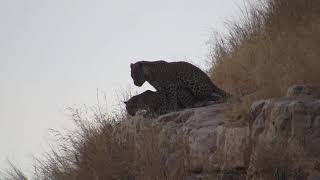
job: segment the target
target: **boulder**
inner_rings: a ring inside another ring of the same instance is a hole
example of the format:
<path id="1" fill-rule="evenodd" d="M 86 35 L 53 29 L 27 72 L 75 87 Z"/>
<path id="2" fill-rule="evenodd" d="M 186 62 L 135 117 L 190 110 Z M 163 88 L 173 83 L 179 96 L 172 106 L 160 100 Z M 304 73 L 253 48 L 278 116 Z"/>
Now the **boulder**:
<path id="1" fill-rule="evenodd" d="M 178 134 L 187 137 L 190 156 L 190 175 L 185 180 L 210 179 L 267 179 L 265 178 L 274 179 L 281 177 L 286 177 L 289 179 L 316 179 L 320 177 L 320 106 L 319 91 L 308 86 L 296 85 L 289 88 L 286 97 L 263 100 L 253 103 L 247 116 L 238 123 L 228 120 L 226 116 L 229 107 L 228 103 L 213 104 L 208 106 L 179 111 L 160 116 L 153 121 L 153 123 L 162 126 L 161 135 L 171 138 L 171 143 L 177 143 Z M 176 156 L 172 155 L 167 161 L 168 166 L 174 162 Z M 171 170 L 174 174 L 174 165 Z"/>
<path id="2" fill-rule="evenodd" d="M 251 113 L 252 122 L 251 133 L 251 143 L 253 146 L 248 173 L 248 179 L 264 179 L 255 175 L 257 174 L 261 175 L 260 171 L 270 168 L 274 170 L 281 169 L 289 177 L 293 179 L 297 176 L 302 179 L 312 179 L 319 176 L 320 171 L 316 167 L 320 160 L 320 99 L 314 98 L 309 94 L 301 95 L 295 96 L 291 96 L 284 98 L 279 98 L 262 101 L 260 106 L 251 106 Z"/>
<path id="3" fill-rule="evenodd" d="M 156 124 L 160 124 L 163 128 L 163 134 L 172 138 L 175 143 L 175 138 L 178 134 L 182 134 L 188 138 L 190 150 L 191 164 L 191 171 L 194 173 L 201 173 L 207 171 L 216 171 L 220 178 L 221 179 L 223 172 L 228 172 L 229 176 L 223 175 L 226 177 L 242 176 L 246 172 L 242 171 L 248 166 L 249 154 L 248 155 L 249 144 L 249 126 L 241 124 L 238 125 L 226 126 L 225 115 L 227 108 L 229 107 L 227 103 L 223 103 L 219 104 L 215 104 L 204 107 L 183 110 L 179 112 L 175 112 L 158 117 L 155 121 Z M 210 177 L 212 176 L 200 174 L 188 177 L 198 177 L 194 179 L 201 177 Z M 235 173 L 229 173 L 230 172 L 237 172 Z"/>
<path id="4" fill-rule="evenodd" d="M 286 96 L 288 97 L 301 96 L 312 96 L 316 98 L 319 98 L 320 96 L 320 87 L 316 86 L 303 85 L 299 84 L 301 85 L 294 85 L 288 88 Z"/>

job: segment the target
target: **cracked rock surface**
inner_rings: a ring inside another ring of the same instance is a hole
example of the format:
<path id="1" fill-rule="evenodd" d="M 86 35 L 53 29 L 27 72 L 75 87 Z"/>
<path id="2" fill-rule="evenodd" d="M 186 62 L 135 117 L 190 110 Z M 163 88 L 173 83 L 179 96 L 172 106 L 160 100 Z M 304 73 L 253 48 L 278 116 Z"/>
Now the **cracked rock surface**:
<path id="1" fill-rule="evenodd" d="M 229 123 L 225 116 L 227 112 L 228 104 L 226 103 L 215 104 L 204 107 L 189 109 L 160 116 L 152 122 L 162 126 L 162 133 L 172 139 L 171 143 L 175 143 L 175 138 L 178 134 L 182 134 L 188 137 L 188 142 L 190 149 L 192 171 L 190 176 L 186 177 L 186 180 L 209 180 L 221 179 L 225 180 L 238 179 L 263 179 L 261 175 L 263 171 L 274 170 L 276 174 L 283 173 L 290 179 L 320 179 L 320 106 L 319 91 L 314 87 L 300 85 L 296 85 L 289 88 L 286 97 L 263 100 L 258 101 L 252 104 L 249 113 L 241 123 Z M 173 154 L 171 161 L 175 161 Z"/>

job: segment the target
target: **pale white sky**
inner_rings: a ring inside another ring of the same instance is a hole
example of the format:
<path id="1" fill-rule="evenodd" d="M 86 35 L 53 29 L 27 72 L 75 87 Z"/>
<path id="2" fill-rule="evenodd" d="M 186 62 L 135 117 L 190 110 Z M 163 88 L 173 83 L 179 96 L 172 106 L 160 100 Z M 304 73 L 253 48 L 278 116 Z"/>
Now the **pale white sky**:
<path id="1" fill-rule="evenodd" d="M 208 51 L 206 43 L 212 36 L 212 30 L 224 31 L 223 25 L 225 21 L 239 16 L 239 7 L 243 7 L 243 1 L 237 0 L 148 0 L 5 0 L 0 0 L 0 169 L 5 168 L 7 157 L 25 169 L 31 169 L 31 155 L 40 155 L 45 144 L 49 128 L 58 129 L 72 126 L 66 112 L 65 107 L 96 104 L 96 89 L 106 93 L 110 110 L 118 104 L 116 96 L 122 89 L 133 85 L 130 75 L 129 63 L 141 60 L 167 60 L 171 61 L 190 59 L 198 65 L 204 65 Z"/>

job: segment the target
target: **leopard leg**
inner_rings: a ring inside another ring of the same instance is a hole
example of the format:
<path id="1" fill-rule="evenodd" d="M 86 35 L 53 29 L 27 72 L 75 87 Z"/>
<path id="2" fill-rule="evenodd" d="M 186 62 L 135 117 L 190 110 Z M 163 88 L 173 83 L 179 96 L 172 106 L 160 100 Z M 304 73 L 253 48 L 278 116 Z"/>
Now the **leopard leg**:
<path id="1" fill-rule="evenodd" d="M 176 111 L 178 108 L 177 90 L 177 86 L 175 84 L 171 84 L 167 86 L 166 85 L 165 91 L 166 95 L 166 99 L 168 111 Z"/>
<path id="2" fill-rule="evenodd" d="M 194 96 L 191 91 L 185 88 L 180 88 L 182 89 L 178 89 L 178 102 L 179 108 L 190 108 L 194 106 L 197 102 L 197 100 Z"/>
<path id="3" fill-rule="evenodd" d="M 161 102 L 159 106 L 158 105 L 157 113 L 160 115 L 165 114 L 171 111 L 169 107 L 167 98 L 166 93 L 165 91 L 159 91 L 157 92 L 161 100 Z"/>

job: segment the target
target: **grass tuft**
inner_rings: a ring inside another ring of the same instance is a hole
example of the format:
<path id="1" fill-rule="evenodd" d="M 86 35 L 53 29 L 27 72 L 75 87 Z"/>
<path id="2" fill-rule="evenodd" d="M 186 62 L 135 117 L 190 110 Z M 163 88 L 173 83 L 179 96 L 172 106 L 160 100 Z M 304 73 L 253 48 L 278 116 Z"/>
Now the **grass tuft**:
<path id="1" fill-rule="evenodd" d="M 109 116 L 105 114 L 96 114 L 96 111 L 89 116 L 81 110 L 77 109 L 70 109 L 72 118 L 77 126 L 76 130 L 64 134 L 60 133 L 55 133 L 59 144 L 58 148 L 53 149 L 47 153 L 45 157 L 37 160 L 35 166 L 35 179 L 66 180 L 106 179 L 115 180 L 132 180 L 137 179 L 141 180 L 160 179 L 176 180 L 183 179 L 189 172 L 189 153 L 186 139 L 182 136 L 177 136 L 174 143 L 172 143 L 172 138 L 164 136 L 161 132 L 161 126 L 153 125 L 151 119 L 135 119 L 127 118 L 119 119 L 120 116 Z M 91 123 L 86 120 L 90 117 L 95 119 Z"/>
<path id="2" fill-rule="evenodd" d="M 265 0 L 257 4 L 252 5 L 243 11 L 243 17 L 241 22 L 229 23 L 229 33 L 216 39 L 212 43 L 212 47 L 209 58 L 212 63 L 210 74 L 215 83 L 243 100 L 242 102 L 235 105 L 232 111 L 236 114 L 245 113 L 253 101 L 266 98 L 278 97 L 284 95 L 288 87 L 294 84 L 300 84 L 319 85 L 320 83 L 320 24 L 320 0 Z"/>

